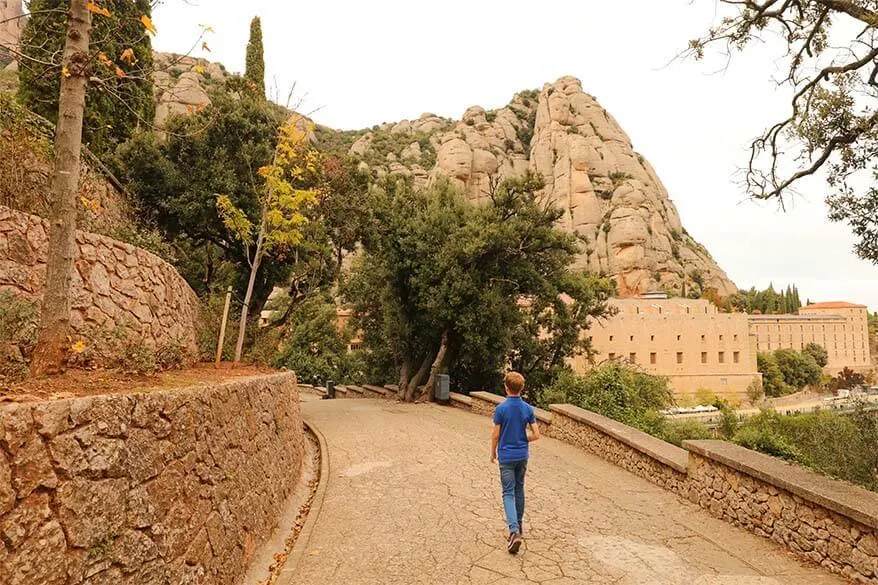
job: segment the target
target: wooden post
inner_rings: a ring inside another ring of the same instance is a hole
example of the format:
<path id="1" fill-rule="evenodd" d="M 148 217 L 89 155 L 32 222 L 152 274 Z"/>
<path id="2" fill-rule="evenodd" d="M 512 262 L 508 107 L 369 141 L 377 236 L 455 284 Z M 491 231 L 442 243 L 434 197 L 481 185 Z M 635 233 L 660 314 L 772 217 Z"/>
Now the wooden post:
<path id="1" fill-rule="evenodd" d="M 219 366 L 222 356 L 224 341 L 231 298 L 232 288 L 233 287 L 229 286 L 227 292 L 219 337 L 217 348 L 215 363 L 215 367 Z"/>

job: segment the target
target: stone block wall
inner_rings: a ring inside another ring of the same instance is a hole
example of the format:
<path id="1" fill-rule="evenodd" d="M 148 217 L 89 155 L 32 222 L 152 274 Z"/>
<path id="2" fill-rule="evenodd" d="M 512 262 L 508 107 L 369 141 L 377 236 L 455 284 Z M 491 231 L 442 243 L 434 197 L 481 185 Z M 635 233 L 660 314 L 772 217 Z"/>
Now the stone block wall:
<path id="1" fill-rule="evenodd" d="M 239 583 L 257 546 L 266 540 L 275 526 L 286 499 L 296 485 L 304 454 L 304 435 L 295 375 L 287 373 L 187 389 L 92 397 L 0 407 L 0 583 L 7 585 L 107 585 L 194 584 L 230 585 Z"/>
<path id="2" fill-rule="evenodd" d="M 566 415 L 556 413 L 547 435 L 591 452 L 632 473 L 685 497 L 688 496 L 688 480 L 686 470 L 686 452 L 679 450 L 682 463 L 674 467 L 657 459 L 657 457 L 639 450 L 611 435 Z M 673 445 L 665 444 L 668 451 L 678 450 Z"/>
<path id="3" fill-rule="evenodd" d="M 172 266 L 149 252 L 106 237 L 78 231 L 76 238 L 77 246 L 71 303 L 73 311 L 71 325 L 75 335 L 93 343 L 98 343 L 115 329 L 120 330 L 125 339 L 152 347 L 170 344 L 179 344 L 194 352 L 196 348 L 196 325 L 198 313 L 198 300 L 194 292 Z M 0 205 L 0 291 L 7 290 L 29 297 L 41 297 L 44 287 L 48 240 L 48 221 Z"/>

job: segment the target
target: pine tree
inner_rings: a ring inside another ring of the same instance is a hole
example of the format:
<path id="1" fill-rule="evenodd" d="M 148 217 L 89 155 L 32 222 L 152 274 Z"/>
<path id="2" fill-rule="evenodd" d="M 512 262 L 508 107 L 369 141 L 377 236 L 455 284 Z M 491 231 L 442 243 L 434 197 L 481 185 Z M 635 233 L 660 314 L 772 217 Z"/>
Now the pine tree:
<path id="1" fill-rule="evenodd" d="M 247 47 L 246 60 L 245 79 L 253 85 L 253 90 L 258 96 L 265 96 L 265 76 L 264 53 L 261 23 L 261 19 L 257 16 L 251 21 L 250 36 Z"/>
<path id="2" fill-rule="evenodd" d="M 151 77 L 153 58 L 150 36 L 144 32 L 141 16 L 151 16 L 151 0 L 106 0 L 100 4 L 111 15 L 93 19 L 92 49 L 98 56 L 92 67 L 87 96 L 83 133 L 84 143 L 97 153 L 107 152 L 130 137 L 139 126 L 152 123 L 155 109 Z M 61 58 L 67 27 L 67 9 L 69 2 L 62 0 L 31 0 L 29 7 L 31 15 L 22 31 L 21 50 L 25 58 L 21 60 L 19 76 L 19 97 L 28 108 L 55 123 L 58 118 L 58 99 L 62 74 Z"/>

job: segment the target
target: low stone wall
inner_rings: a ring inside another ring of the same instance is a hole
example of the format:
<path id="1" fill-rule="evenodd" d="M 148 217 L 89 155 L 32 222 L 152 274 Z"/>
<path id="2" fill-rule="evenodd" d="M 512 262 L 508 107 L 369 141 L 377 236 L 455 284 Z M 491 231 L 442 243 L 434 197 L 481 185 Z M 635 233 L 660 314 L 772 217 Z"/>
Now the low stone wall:
<path id="1" fill-rule="evenodd" d="M 780 460 L 724 441 L 687 441 L 682 449 L 618 422 L 571 405 L 552 405 L 549 419 L 543 410 L 538 416 L 543 434 L 584 449 L 669 490 L 709 511 L 713 515 L 774 541 L 802 557 L 858 582 L 878 584 L 878 494 L 841 481 L 834 480 Z M 502 397 L 482 392 L 475 392 L 469 395 L 469 411 L 489 417 Z M 452 397 L 455 406 L 466 409 L 467 401 Z"/>
<path id="2" fill-rule="evenodd" d="M 172 266 L 149 252 L 106 237 L 79 231 L 76 236 L 77 247 L 71 297 L 72 313 L 71 326 L 75 335 L 93 344 L 103 344 L 107 335 L 115 335 L 153 348 L 169 344 L 180 344 L 192 352 L 196 352 L 196 325 L 198 313 L 198 300 L 194 292 Z M 48 249 L 48 221 L 0 205 L 0 291 L 7 290 L 28 297 L 41 297 L 45 283 L 46 260 Z"/>
<path id="3" fill-rule="evenodd" d="M 724 441 L 692 441 L 683 443 L 689 451 L 688 475 L 691 488 L 689 499 L 707 509 L 714 515 L 772 540 L 832 571 L 859 582 L 878 582 L 878 494 L 810 472 L 802 468 Z"/>
<path id="4" fill-rule="evenodd" d="M 0 407 L 0 582 L 5 585 L 148 584 L 200 584 L 230 585 L 239 583 L 257 546 L 266 540 L 275 526 L 286 499 L 296 485 L 304 454 L 304 435 L 295 375 L 287 373 L 187 389 L 92 397 Z"/>

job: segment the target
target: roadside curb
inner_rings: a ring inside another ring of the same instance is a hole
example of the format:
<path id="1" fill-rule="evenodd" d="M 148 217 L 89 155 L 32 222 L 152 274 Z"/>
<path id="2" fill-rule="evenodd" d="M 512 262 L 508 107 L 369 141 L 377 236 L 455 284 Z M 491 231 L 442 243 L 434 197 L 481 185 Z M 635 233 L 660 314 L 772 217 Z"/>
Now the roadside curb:
<path id="1" fill-rule="evenodd" d="M 313 423 L 303 419 L 303 423 L 312 434 L 317 438 L 320 456 L 320 467 L 317 485 L 308 515 L 285 564 L 278 576 L 277 585 L 292 585 L 296 582 L 295 578 L 309 542 L 316 523 L 319 518 L 328 484 L 330 463 L 328 449 L 325 437 L 322 433 Z"/>

